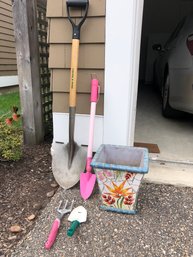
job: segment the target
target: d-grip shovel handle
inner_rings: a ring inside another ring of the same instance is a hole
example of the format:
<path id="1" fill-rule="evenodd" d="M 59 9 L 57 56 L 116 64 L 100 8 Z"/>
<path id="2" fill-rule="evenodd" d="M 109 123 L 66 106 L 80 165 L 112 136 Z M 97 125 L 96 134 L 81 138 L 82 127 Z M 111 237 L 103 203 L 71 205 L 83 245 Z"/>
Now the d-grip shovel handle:
<path id="1" fill-rule="evenodd" d="M 89 0 L 67 0 L 66 3 L 67 8 L 67 12 L 68 18 L 71 24 L 72 24 L 73 32 L 72 38 L 75 39 L 80 39 L 80 31 L 81 27 L 85 20 L 87 16 L 89 4 Z M 82 18 L 78 24 L 75 24 L 71 17 L 70 12 L 70 8 L 74 8 L 74 7 L 76 8 L 81 7 L 79 8 L 84 8 L 84 13 L 82 17 L 80 18 Z"/>
<path id="2" fill-rule="evenodd" d="M 73 222 L 72 220 L 70 227 L 67 231 L 67 235 L 71 237 L 71 235 L 72 237 L 74 233 L 77 228 L 79 227 L 80 223 L 78 220 L 74 220 Z"/>
<path id="3" fill-rule="evenodd" d="M 85 7 L 88 2 L 88 0 L 67 0 L 66 2 L 69 7 L 81 7 L 79 6 L 83 7 L 81 6 Z"/>
<path id="4" fill-rule="evenodd" d="M 49 250 L 51 248 L 55 241 L 60 225 L 60 221 L 59 219 L 55 219 L 55 220 L 52 225 L 52 227 L 49 234 L 48 239 L 45 244 L 45 248 Z"/>

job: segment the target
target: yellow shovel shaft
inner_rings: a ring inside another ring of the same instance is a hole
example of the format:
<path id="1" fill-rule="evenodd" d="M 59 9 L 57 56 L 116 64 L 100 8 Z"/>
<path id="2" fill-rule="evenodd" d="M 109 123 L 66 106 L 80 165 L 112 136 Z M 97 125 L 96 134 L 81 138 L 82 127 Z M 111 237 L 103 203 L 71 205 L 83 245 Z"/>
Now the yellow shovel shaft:
<path id="1" fill-rule="evenodd" d="M 72 42 L 72 46 L 71 63 L 70 80 L 70 90 L 69 103 L 69 107 L 76 107 L 76 100 L 77 82 L 77 75 L 78 65 L 79 47 L 79 39 L 73 39 Z"/>

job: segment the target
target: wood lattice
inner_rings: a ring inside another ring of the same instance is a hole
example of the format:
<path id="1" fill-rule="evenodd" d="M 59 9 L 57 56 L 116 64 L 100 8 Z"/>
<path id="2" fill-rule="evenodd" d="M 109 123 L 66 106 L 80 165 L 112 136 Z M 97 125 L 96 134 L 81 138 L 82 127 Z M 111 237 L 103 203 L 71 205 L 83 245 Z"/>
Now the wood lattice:
<path id="1" fill-rule="evenodd" d="M 47 34 L 48 24 L 46 16 L 46 2 L 38 1 L 37 6 L 37 15 L 38 37 L 39 44 L 40 64 L 40 75 L 41 87 L 43 111 L 43 116 L 45 128 L 45 135 L 46 135 L 52 132 L 53 128 L 52 113 L 52 94 L 50 90 L 50 72 L 48 67 L 49 47 L 48 43 L 47 42 Z"/>

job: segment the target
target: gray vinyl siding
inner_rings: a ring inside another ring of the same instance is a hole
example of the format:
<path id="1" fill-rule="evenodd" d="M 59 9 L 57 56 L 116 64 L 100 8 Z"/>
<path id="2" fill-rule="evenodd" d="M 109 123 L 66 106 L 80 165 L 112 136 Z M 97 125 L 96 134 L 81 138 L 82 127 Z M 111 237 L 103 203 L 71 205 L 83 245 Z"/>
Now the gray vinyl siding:
<path id="1" fill-rule="evenodd" d="M 0 76 L 18 75 L 17 74 L 17 69 L 16 54 L 15 43 L 13 27 L 12 10 L 11 0 L 0 0 Z"/>

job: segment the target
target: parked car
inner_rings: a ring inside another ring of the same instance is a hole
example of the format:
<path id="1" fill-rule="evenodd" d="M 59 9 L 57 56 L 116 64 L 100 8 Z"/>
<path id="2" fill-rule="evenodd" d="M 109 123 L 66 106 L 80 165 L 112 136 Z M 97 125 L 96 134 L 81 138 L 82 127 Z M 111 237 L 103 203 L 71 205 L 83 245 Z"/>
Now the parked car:
<path id="1" fill-rule="evenodd" d="M 178 24 L 163 47 L 161 44 L 154 44 L 152 48 L 158 52 L 158 56 L 154 64 L 154 75 L 155 83 L 158 87 L 161 93 L 162 99 L 162 115 L 169 118 L 174 117 L 181 112 L 185 112 L 193 114 L 193 14 L 183 18 Z"/>

